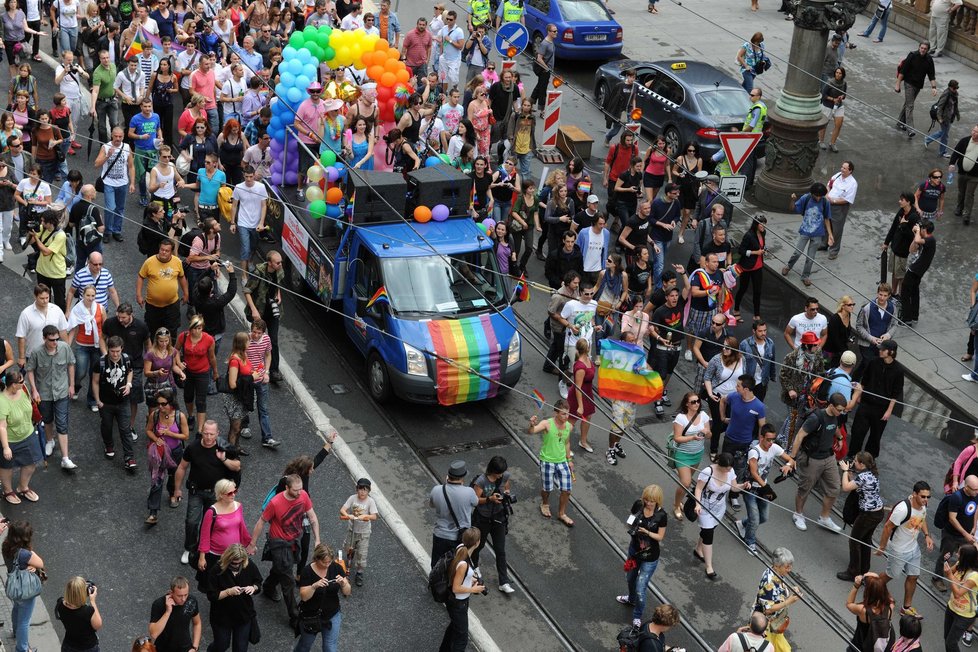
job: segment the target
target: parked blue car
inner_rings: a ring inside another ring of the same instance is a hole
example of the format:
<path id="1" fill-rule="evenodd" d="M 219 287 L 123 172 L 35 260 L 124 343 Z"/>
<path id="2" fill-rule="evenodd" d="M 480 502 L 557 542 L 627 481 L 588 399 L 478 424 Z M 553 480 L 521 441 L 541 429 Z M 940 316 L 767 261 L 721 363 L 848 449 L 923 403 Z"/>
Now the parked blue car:
<path id="1" fill-rule="evenodd" d="M 554 23 L 559 31 L 555 41 L 556 59 L 585 60 L 613 59 L 621 56 L 623 45 L 623 29 L 600 0 L 526 0 L 525 23 L 535 44 L 545 37 L 547 23 Z"/>

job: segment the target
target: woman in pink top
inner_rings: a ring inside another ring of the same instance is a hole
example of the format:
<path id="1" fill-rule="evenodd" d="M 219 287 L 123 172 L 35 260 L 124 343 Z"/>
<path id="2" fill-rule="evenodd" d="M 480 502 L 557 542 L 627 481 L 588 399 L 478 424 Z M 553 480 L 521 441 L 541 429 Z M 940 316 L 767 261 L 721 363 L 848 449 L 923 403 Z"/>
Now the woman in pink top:
<path id="1" fill-rule="evenodd" d="M 978 475 L 978 434 L 974 434 L 971 440 L 971 444 L 965 447 L 955 460 L 948 474 L 950 477 L 945 479 L 944 491 L 945 495 L 949 494 L 964 486 L 965 478 L 969 475 Z"/>
<path id="2" fill-rule="evenodd" d="M 197 565 L 197 580 L 201 591 L 207 591 L 206 581 L 207 570 L 219 561 L 220 556 L 230 545 L 238 543 L 247 547 L 251 542 L 251 537 L 244 519 L 242 505 L 235 500 L 237 490 L 234 482 L 227 479 L 221 479 L 215 485 L 216 502 L 203 513 L 198 547 L 199 555 Z"/>
<path id="3" fill-rule="evenodd" d="M 667 182 L 671 182 L 671 170 L 670 159 L 672 155 L 663 136 L 657 136 L 652 146 L 650 146 L 645 155 L 646 166 L 644 172 L 643 183 L 648 201 L 654 200 L 660 188 Z"/>
<path id="4" fill-rule="evenodd" d="M 631 341 L 645 347 L 650 324 L 650 315 L 644 311 L 644 302 L 643 297 L 639 296 L 628 311 L 623 314 L 621 320 L 621 332 L 623 340 L 626 333 L 630 333 L 635 337 Z"/>

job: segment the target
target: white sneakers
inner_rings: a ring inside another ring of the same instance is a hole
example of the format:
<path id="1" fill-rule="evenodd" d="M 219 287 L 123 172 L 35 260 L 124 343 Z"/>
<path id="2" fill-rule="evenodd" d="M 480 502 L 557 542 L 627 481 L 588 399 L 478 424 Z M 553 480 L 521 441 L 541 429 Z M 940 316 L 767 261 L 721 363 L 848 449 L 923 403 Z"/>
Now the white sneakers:
<path id="1" fill-rule="evenodd" d="M 820 516 L 817 522 L 819 526 L 823 528 L 831 531 L 838 534 L 838 533 L 842 532 L 843 528 L 833 521 L 831 517 L 822 517 Z"/>
<path id="2" fill-rule="evenodd" d="M 803 515 L 798 513 L 792 513 L 792 519 L 795 526 L 798 530 L 805 531 L 807 530 L 807 525 L 805 519 Z"/>
<path id="3" fill-rule="evenodd" d="M 53 453 L 55 446 L 55 440 L 48 440 L 45 444 L 45 457 L 50 457 Z"/>
<path id="4" fill-rule="evenodd" d="M 182 554 L 181 557 L 181 563 L 184 564 L 189 564 L 189 560 L 190 552 L 185 550 Z"/>
<path id="5" fill-rule="evenodd" d="M 73 463 L 71 459 L 67 457 L 63 457 L 61 461 L 61 468 L 65 470 L 73 470 L 77 469 L 77 464 Z"/>
<path id="6" fill-rule="evenodd" d="M 515 590 L 509 583 L 505 583 L 500 585 L 499 590 L 503 593 L 507 594 L 511 594 L 515 592 Z"/>
<path id="7" fill-rule="evenodd" d="M 693 356 L 691 350 L 687 349 L 684 353 L 683 357 L 685 361 L 690 362 L 693 360 Z"/>
<path id="8" fill-rule="evenodd" d="M 742 520 L 736 520 L 735 523 L 740 537 L 743 539 L 746 537 L 746 529 L 744 524 Z"/>

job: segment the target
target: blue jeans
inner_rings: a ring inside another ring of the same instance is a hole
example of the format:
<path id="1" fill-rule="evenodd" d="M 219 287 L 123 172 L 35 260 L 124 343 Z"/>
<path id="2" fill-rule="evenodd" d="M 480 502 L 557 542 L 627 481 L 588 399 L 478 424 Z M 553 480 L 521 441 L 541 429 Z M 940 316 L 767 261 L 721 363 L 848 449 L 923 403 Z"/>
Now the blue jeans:
<path id="1" fill-rule="evenodd" d="M 512 202 L 502 202 L 496 201 L 493 206 L 492 217 L 496 223 L 504 222 L 509 218 L 512 208 Z"/>
<path id="2" fill-rule="evenodd" d="M 628 572 L 627 577 L 629 597 L 630 602 L 634 605 L 632 619 L 642 619 L 646 601 L 646 588 L 660 561 L 656 561 L 639 562 L 636 568 Z M 630 555 L 635 551 L 630 550 Z"/>
<path id="3" fill-rule="evenodd" d="M 15 652 L 28 652 L 29 648 L 29 639 L 30 625 L 36 597 L 31 599 L 13 603 L 12 612 L 13 627 L 17 642 Z"/>
<path id="4" fill-rule="evenodd" d="M 947 146 L 951 122 L 939 122 L 940 129 L 925 137 L 924 142 L 925 146 L 931 142 L 938 141 L 940 142 L 939 153 L 943 156 L 947 151 Z"/>
<path id="5" fill-rule="evenodd" d="M 658 246 L 660 253 L 654 253 L 654 247 L 652 252 L 653 256 L 653 286 L 655 290 L 661 288 L 661 279 L 668 248 L 672 240 L 668 241 L 654 241 L 654 245 Z"/>
<path id="6" fill-rule="evenodd" d="M 61 25 L 58 37 L 61 52 L 70 51 L 74 51 L 76 46 L 78 31 L 78 27 L 73 27 L 67 28 Z"/>
<path id="7" fill-rule="evenodd" d="M 529 178 L 530 172 L 530 164 L 532 156 L 531 152 L 526 154 L 516 154 L 520 176 L 524 179 Z M 529 224 L 530 228 L 534 228 L 532 224 Z"/>
<path id="8" fill-rule="evenodd" d="M 264 382 L 260 383 L 255 382 L 254 385 L 256 400 L 256 405 L 258 413 L 261 432 L 263 443 L 273 438 L 271 429 L 268 409 L 269 393 L 269 384 Z"/>
<path id="9" fill-rule="evenodd" d="M 745 527 L 745 536 L 744 541 L 749 545 L 756 544 L 756 534 L 759 526 L 767 521 L 768 517 L 769 502 L 758 499 L 753 493 L 743 491 L 742 495 L 746 507 L 747 515 L 742 521 Z"/>
<path id="10" fill-rule="evenodd" d="M 617 119 L 615 119 L 609 130 L 606 133 L 604 138 L 606 142 L 610 142 L 619 132 L 621 129 L 621 122 Z"/>
<path id="11" fill-rule="evenodd" d="M 56 158 L 49 161 L 40 161 L 42 179 L 48 183 L 53 183 L 59 174 L 60 164 Z"/>
<path id="12" fill-rule="evenodd" d="M 742 74 L 742 86 L 749 94 L 754 86 L 755 73 L 751 70 L 743 70 L 741 74 Z"/>
<path id="13" fill-rule="evenodd" d="M 101 355 L 99 348 L 94 346 L 81 346 L 76 343 L 73 346 L 73 350 L 76 360 L 75 380 L 76 388 L 80 388 L 82 383 L 89 375 L 91 371 L 97 369 Z M 86 401 L 89 408 L 95 404 L 91 389 L 91 381 L 88 382 L 86 394 Z"/>
<path id="14" fill-rule="evenodd" d="M 869 25 L 862 35 L 866 37 L 870 36 L 878 22 L 882 25 L 877 39 L 882 42 L 886 33 L 888 21 L 892 6 L 886 8 L 883 13 L 880 19 L 874 12 L 874 14 Z"/>
<path id="15" fill-rule="evenodd" d="M 244 227 L 239 225 L 237 230 L 240 242 L 241 261 L 250 268 L 250 261 L 253 251 L 257 250 L 258 238 L 258 233 L 256 228 L 252 228 Z"/>
<path id="16" fill-rule="evenodd" d="M 212 109 L 206 109 L 209 124 L 211 128 L 212 132 L 217 133 L 220 129 L 219 115 L 216 107 Z"/>
<path id="17" fill-rule="evenodd" d="M 105 222 L 106 227 L 105 230 L 106 234 L 122 234 L 123 220 L 125 212 L 126 200 L 128 193 L 128 183 L 117 187 L 104 184 L 104 196 L 106 209 Z"/>
<path id="18" fill-rule="evenodd" d="M 330 627 L 321 629 L 322 641 L 322 648 L 323 652 L 337 652 L 342 618 L 342 611 L 337 611 L 329 622 Z M 315 641 L 316 637 L 319 633 L 307 634 L 309 633 L 301 633 L 293 649 L 293 652 L 310 652 Z"/>

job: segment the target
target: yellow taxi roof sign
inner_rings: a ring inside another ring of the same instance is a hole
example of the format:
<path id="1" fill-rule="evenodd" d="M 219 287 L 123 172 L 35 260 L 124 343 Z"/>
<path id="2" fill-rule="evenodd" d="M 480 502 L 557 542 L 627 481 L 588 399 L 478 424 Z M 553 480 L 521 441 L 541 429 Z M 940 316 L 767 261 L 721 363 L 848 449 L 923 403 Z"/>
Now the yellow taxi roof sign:
<path id="1" fill-rule="evenodd" d="M 687 68 L 687 64 L 684 62 L 678 62 L 671 64 L 670 68 L 673 70 L 683 70 Z"/>

